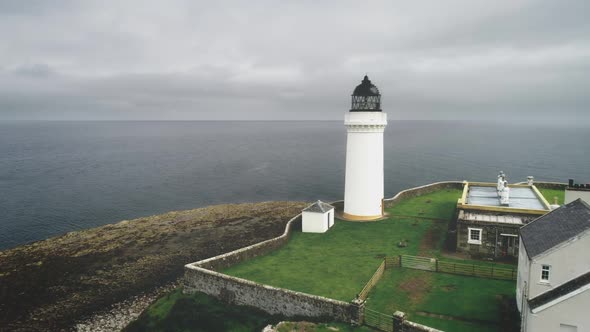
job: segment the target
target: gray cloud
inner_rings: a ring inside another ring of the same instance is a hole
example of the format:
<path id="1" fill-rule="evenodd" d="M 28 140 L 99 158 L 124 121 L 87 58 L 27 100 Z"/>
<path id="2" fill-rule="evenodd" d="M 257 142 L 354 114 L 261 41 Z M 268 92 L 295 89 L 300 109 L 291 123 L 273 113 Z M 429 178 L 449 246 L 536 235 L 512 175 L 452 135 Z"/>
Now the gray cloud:
<path id="1" fill-rule="evenodd" d="M 590 78 L 590 22 L 585 16 L 586 1 L 495 1 L 395 2 L 385 1 L 368 3 L 350 2 L 197 2 L 180 0 L 167 2 L 131 1 L 124 2 L 12 1 L 0 3 L 0 56 L 0 119 L 322 119 L 340 119 L 349 106 L 349 95 L 366 71 L 382 92 L 384 108 L 392 119 L 508 119 L 571 122 L 590 121 L 588 114 Z"/>

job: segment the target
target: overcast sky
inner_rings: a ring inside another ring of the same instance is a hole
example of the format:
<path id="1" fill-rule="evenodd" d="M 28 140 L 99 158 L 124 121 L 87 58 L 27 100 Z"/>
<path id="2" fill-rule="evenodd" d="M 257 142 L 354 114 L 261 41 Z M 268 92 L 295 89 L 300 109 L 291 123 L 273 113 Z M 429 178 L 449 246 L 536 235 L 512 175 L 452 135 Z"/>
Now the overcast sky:
<path id="1" fill-rule="evenodd" d="M 530 119 L 568 123 L 590 122 L 590 4 L 587 0 L 505 1 L 317 1 L 42 1 L 0 0 L 0 119 L 103 120 L 306 119 L 341 120 L 350 106 L 350 94 L 366 73 L 382 92 L 382 108 L 392 119 L 467 119 L 471 120 Z"/>

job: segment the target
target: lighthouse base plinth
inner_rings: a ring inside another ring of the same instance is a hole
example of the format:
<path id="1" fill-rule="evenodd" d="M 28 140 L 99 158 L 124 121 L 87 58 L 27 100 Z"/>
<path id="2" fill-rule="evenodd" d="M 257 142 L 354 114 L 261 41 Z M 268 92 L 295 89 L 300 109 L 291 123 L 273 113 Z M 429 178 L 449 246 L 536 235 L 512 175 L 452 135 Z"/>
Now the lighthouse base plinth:
<path id="1" fill-rule="evenodd" d="M 364 222 L 377 221 L 387 219 L 389 215 L 386 213 L 382 215 L 366 216 L 362 216 L 354 215 L 343 212 L 342 213 L 342 214 L 336 216 L 346 221 Z"/>

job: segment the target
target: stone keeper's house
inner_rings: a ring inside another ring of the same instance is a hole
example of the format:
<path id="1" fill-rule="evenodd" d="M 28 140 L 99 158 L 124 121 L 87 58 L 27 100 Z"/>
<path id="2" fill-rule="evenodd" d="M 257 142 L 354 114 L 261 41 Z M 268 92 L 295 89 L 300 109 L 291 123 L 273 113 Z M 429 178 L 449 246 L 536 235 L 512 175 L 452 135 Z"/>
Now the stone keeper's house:
<path id="1" fill-rule="evenodd" d="M 520 229 L 517 287 L 516 291 L 517 305 L 521 313 L 522 331 L 529 332 L 542 332 L 547 331 L 574 332 L 590 331 L 590 260 L 590 206 L 581 199 L 577 199 L 531 222 Z"/>

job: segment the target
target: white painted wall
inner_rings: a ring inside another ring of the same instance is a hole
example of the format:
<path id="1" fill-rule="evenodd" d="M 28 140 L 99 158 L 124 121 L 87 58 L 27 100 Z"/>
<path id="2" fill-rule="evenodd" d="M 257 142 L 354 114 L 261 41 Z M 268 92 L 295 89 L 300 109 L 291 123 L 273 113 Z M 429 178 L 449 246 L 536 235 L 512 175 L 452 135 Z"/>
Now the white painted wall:
<path id="1" fill-rule="evenodd" d="M 590 271 L 590 259 L 588 256 L 588 248 L 590 248 L 590 231 L 584 233 L 568 242 L 556 247 L 541 255 L 533 258 L 530 265 L 528 298 L 533 298 L 540 294 L 550 290 L 566 282 Z M 540 281 L 542 265 L 551 265 L 550 275 L 550 279 L 548 283 Z"/>
<path id="2" fill-rule="evenodd" d="M 565 196 L 564 203 L 567 204 L 579 198 L 590 204 L 590 191 L 574 190 L 568 189 L 566 188 L 565 192 Z"/>
<path id="3" fill-rule="evenodd" d="M 528 332 L 561 331 L 560 324 L 564 324 L 577 327 L 577 331 L 590 331 L 590 289 L 572 297 L 536 313 L 531 312 L 526 301 L 521 298 L 522 292 L 526 288 L 527 298 L 530 299 L 561 285 L 566 282 L 590 271 L 590 259 L 588 259 L 588 248 L 590 248 L 590 231 L 586 231 L 577 237 L 546 252 L 539 256 L 529 259 L 522 241 L 520 240 L 516 297 L 517 305 L 523 316 L 523 331 Z M 541 282 L 541 276 L 542 264 L 551 266 L 549 282 Z"/>
<path id="4" fill-rule="evenodd" d="M 526 289 L 526 285 L 529 281 L 529 261 L 526 250 L 524 246 L 521 238 L 519 238 L 518 268 L 516 291 L 516 298 L 518 310 L 522 312 L 523 299 L 522 295 L 524 290 Z"/>
<path id="5" fill-rule="evenodd" d="M 577 327 L 578 332 L 590 331 L 590 289 L 544 310 L 537 313 L 533 313 L 528 309 L 526 319 L 525 332 L 551 332 L 572 331 L 565 329 L 560 329 L 560 324 L 564 324 Z"/>
<path id="6" fill-rule="evenodd" d="M 317 212 L 302 211 L 302 232 L 309 233 L 323 233 L 327 231 L 331 227 L 334 225 L 334 208 L 325 213 Z"/>
<path id="7" fill-rule="evenodd" d="M 382 200 L 384 196 L 383 133 L 387 123 L 387 114 L 382 112 L 348 112 L 345 117 L 345 124 L 347 128 L 347 138 L 344 213 L 355 216 L 366 217 L 382 215 Z"/>

